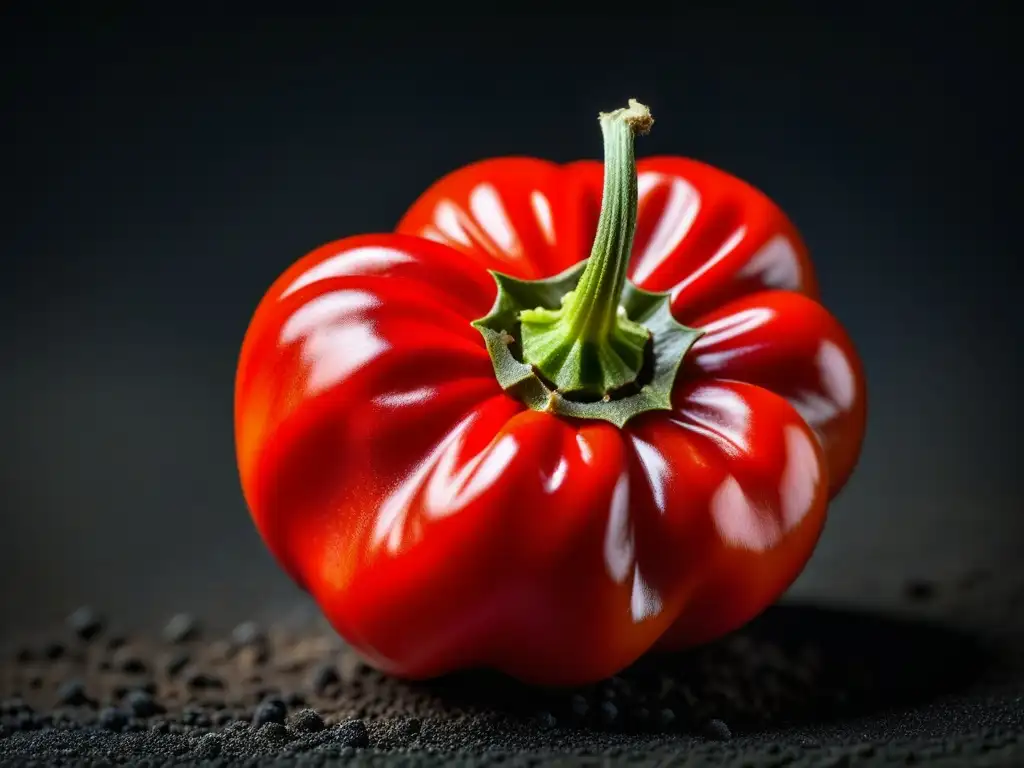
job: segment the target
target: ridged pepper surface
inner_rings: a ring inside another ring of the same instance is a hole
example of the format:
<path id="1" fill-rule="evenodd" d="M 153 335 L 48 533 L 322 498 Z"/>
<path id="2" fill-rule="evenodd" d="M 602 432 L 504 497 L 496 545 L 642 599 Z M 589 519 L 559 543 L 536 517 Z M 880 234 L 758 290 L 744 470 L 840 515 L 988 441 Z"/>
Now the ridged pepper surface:
<path id="1" fill-rule="evenodd" d="M 488 666 L 535 684 L 576 684 L 612 675 L 651 649 L 678 649 L 712 640 L 746 623 L 779 597 L 806 565 L 822 530 L 828 503 L 846 483 L 859 456 L 865 425 L 865 382 L 859 357 L 841 325 L 820 303 L 809 253 L 793 224 L 767 196 L 724 171 L 679 156 L 635 160 L 633 141 L 653 123 L 647 108 L 631 100 L 630 107 L 600 116 L 606 161 L 560 164 L 525 157 L 485 160 L 448 174 L 417 200 L 393 233 L 354 236 L 319 247 L 286 270 L 260 302 L 244 339 L 237 374 L 235 404 L 237 456 L 244 494 L 257 528 L 282 567 L 314 598 L 337 631 L 373 665 L 398 676 L 422 679 L 465 667 Z"/>

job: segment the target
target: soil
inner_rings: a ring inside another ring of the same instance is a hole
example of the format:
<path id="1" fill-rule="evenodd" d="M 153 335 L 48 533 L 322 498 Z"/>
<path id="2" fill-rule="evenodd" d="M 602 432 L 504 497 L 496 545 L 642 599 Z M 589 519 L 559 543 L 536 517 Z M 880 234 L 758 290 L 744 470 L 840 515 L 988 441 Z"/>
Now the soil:
<path id="1" fill-rule="evenodd" d="M 1017 642 L 984 642 L 942 627 L 844 611 L 781 605 L 723 641 L 688 653 L 648 657 L 616 677 L 579 689 L 538 690 L 486 671 L 471 671 L 427 683 L 404 683 L 369 669 L 323 624 L 261 627 L 246 621 L 225 637 L 206 637 L 199 622 L 187 615 L 171 617 L 161 635 L 125 636 L 87 607 L 73 613 L 62 632 L 12 650 L 0 666 L 0 763 L 7 765 L 320 765 L 341 760 L 354 765 L 636 765 L 835 766 L 978 763 L 988 765 L 1024 765 L 1024 666 Z"/>

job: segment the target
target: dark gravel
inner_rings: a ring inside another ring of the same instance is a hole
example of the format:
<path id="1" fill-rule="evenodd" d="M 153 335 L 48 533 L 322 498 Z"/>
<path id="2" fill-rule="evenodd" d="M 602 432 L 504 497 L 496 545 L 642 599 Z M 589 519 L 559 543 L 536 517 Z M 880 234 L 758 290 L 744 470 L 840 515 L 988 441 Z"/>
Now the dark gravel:
<path id="1" fill-rule="evenodd" d="M 464 673 L 426 684 L 405 684 L 370 670 L 323 627 L 262 627 L 247 621 L 225 637 L 205 640 L 194 617 L 175 617 L 159 638 L 125 636 L 112 648 L 103 622 L 93 625 L 91 612 L 77 612 L 62 635 L 12 649 L 0 668 L 0 764 L 97 765 L 320 765 L 339 760 L 358 765 L 634 765 L 837 766 L 975 763 L 989 765 L 1024 765 L 1024 681 L 1016 643 L 985 644 L 942 628 L 836 611 L 781 606 L 722 642 L 685 654 L 651 657 L 609 680 L 572 690 L 537 690 L 488 672 Z"/>
<path id="2" fill-rule="evenodd" d="M 83 606 L 71 614 L 67 620 L 68 625 L 72 630 L 80 639 L 88 641 L 100 633 L 103 628 L 103 623 L 102 619 L 91 607 Z"/>
<path id="3" fill-rule="evenodd" d="M 197 639 L 199 634 L 199 628 L 198 623 L 192 615 L 187 613 L 181 613 L 172 617 L 166 625 L 163 631 L 163 636 L 166 641 L 173 644 L 178 644 L 188 642 Z"/>

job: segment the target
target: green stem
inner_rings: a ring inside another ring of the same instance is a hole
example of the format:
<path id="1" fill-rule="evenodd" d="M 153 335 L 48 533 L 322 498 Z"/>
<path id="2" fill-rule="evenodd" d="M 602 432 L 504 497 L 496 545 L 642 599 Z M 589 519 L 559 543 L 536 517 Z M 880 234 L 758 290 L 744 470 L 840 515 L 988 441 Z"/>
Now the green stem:
<path id="1" fill-rule="evenodd" d="M 646 134 L 653 123 L 649 108 L 632 99 L 628 107 L 598 116 L 604 140 L 604 179 L 602 205 L 594 243 L 585 269 L 575 289 L 564 296 L 559 309 L 531 308 L 520 313 L 524 361 L 534 366 L 563 393 L 573 392 L 606 397 L 610 392 L 633 382 L 643 366 L 645 349 L 651 334 L 648 329 L 630 320 L 620 308 L 635 231 L 637 211 L 637 181 L 634 142 L 636 136 Z"/>

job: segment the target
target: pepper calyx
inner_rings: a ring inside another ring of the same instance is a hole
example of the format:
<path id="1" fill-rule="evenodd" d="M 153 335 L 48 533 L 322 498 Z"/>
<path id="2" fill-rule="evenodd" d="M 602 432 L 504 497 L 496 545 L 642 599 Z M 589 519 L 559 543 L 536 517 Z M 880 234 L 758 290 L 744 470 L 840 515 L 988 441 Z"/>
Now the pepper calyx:
<path id="1" fill-rule="evenodd" d="M 669 294 L 646 291 L 625 280 L 621 296 L 621 307 L 629 321 L 645 328 L 649 335 L 644 350 L 644 359 L 637 377 L 623 386 L 599 396 L 590 393 L 562 391 L 535 366 L 523 361 L 521 313 L 527 310 L 556 310 L 562 306 L 563 298 L 575 289 L 587 265 L 586 259 L 555 276 L 538 280 L 523 280 L 491 270 L 498 293 L 489 314 L 471 323 L 482 335 L 498 381 L 502 388 L 533 410 L 574 418 L 604 420 L 621 428 L 631 419 L 645 412 L 671 409 L 672 390 L 683 359 L 703 331 L 687 327 L 675 320 L 671 312 Z"/>

